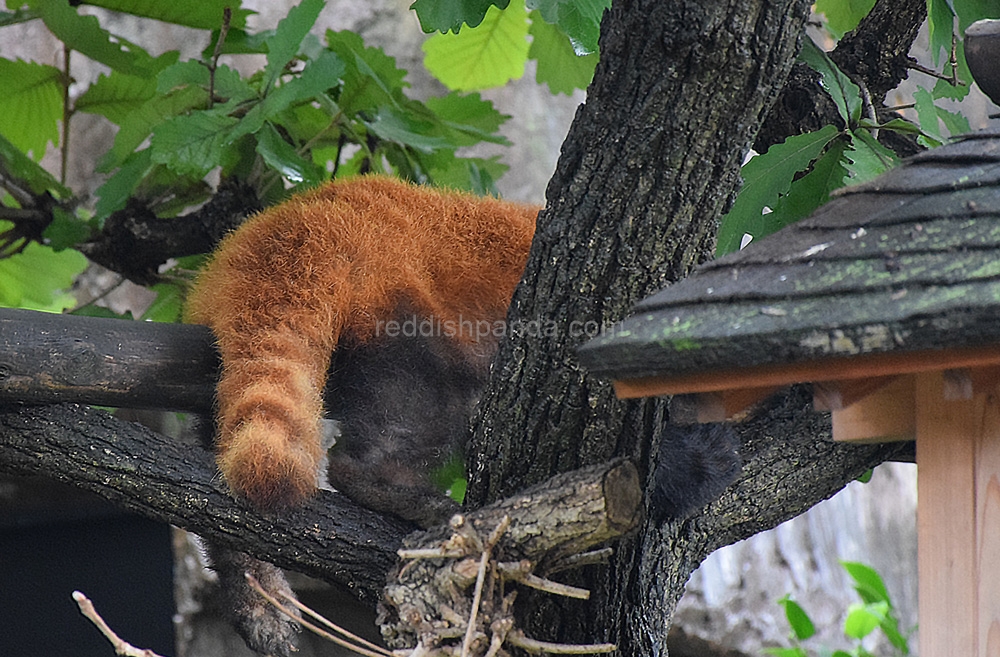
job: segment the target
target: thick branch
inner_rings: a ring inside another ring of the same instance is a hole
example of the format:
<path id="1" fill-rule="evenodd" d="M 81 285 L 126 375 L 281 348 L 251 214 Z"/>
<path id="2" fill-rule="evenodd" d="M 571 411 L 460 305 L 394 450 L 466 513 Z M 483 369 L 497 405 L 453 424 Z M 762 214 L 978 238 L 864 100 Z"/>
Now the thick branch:
<path id="1" fill-rule="evenodd" d="M 926 0 L 879 0 L 854 31 L 844 36 L 830 55 L 839 68 L 857 81 L 863 82 L 877 107 L 881 107 L 885 95 L 907 77 L 910 60 L 908 54 L 919 29 L 926 17 Z M 791 136 L 818 129 L 830 124 L 843 126 L 843 122 L 835 105 L 827 92 L 819 85 L 819 75 L 806 65 L 799 63 L 794 66 L 785 87 L 764 122 L 754 146 L 759 153 Z M 901 139 L 890 137 L 893 133 L 883 131 L 882 136 L 892 140 L 891 147 L 902 154 L 910 154 L 913 146 Z"/>
<path id="2" fill-rule="evenodd" d="M 75 402 L 120 407 L 207 412 L 212 409 L 218 361 L 211 332 L 203 326 L 162 324 L 51 314 L 24 310 L 0 309 L 0 401 L 43 403 Z"/>
<path id="3" fill-rule="evenodd" d="M 0 471 L 11 474 L 42 475 L 94 492 L 119 506 L 148 517 L 177 525 L 277 564 L 346 586 L 363 599 L 373 602 L 381 595 L 386 573 L 395 561 L 395 552 L 408 529 L 404 524 L 390 521 L 347 500 L 341 495 L 324 491 L 302 508 L 264 517 L 235 502 L 218 475 L 210 452 L 176 442 L 135 424 L 120 421 L 106 413 L 74 405 L 45 406 L 0 406 Z"/>
<path id="4" fill-rule="evenodd" d="M 111 215 L 107 220 L 101 233 L 92 240 L 79 247 L 93 261 L 121 274 L 139 284 L 149 284 L 159 280 L 157 268 L 171 258 L 210 252 L 224 235 L 239 225 L 246 216 L 261 209 L 254 190 L 247 185 L 233 180 L 227 180 L 218 188 L 209 201 L 200 208 L 185 215 L 171 218 L 159 218 L 141 201 L 131 200 L 125 208 Z"/>

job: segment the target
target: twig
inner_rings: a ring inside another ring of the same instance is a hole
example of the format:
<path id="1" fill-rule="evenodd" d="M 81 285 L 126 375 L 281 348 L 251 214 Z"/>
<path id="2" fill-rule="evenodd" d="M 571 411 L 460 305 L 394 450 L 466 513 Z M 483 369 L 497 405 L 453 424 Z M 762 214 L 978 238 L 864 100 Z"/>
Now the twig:
<path id="1" fill-rule="evenodd" d="M 315 619 L 320 623 L 350 640 L 355 641 L 364 646 L 387 657 L 394 657 L 394 653 L 355 634 L 346 629 L 339 626 L 328 619 L 302 603 L 293 596 L 289 596 L 287 592 L 279 592 L 285 600 L 302 612 Z"/>
<path id="2" fill-rule="evenodd" d="M 556 595 L 585 600 L 591 598 L 589 590 L 553 581 L 533 574 L 524 564 L 517 562 L 498 563 L 497 568 L 502 574 L 529 587 Z"/>
<path id="3" fill-rule="evenodd" d="M 923 73 L 937 79 L 940 79 L 950 83 L 954 86 L 966 86 L 966 82 L 957 78 L 957 74 L 953 72 L 950 76 L 942 74 L 930 68 L 924 66 L 916 62 L 910 62 L 907 66 L 907 68 Z"/>
<path id="4" fill-rule="evenodd" d="M 230 27 L 232 15 L 231 7 L 227 6 L 223 8 L 223 21 L 220 30 L 219 37 L 215 46 L 211 60 L 208 65 L 209 73 L 208 108 L 210 109 L 214 106 L 215 92 L 215 75 L 218 65 L 218 61 L 222 53 L 222 49 Z"/>
<path id="5" fill-rule="evenodd" d="M 561 558 L 556 562 L 545 569 L 545 574 L 550 575 L 557 572 L 579 568 L 586 566 L 607 564 L 613 554 L 613 549 L 609 547 L 605 547 L 599 549 L 577 554 L 569 555 Z"/>
<path id="6" fill-rule="evenodd" d="M 617 646 L 611 643 L 597 644 L 561 644 L 530 639 L 517 630 L 513 630 L 507 635 L 506 640 L 509 644 L 519 647 L 530 653 L 575 654 L 592 654 L 613 652 L 617 650 Z"/>
<path id="7" fill-rule="evenodd" d="M 247 572 L 246 577 L 249 584 L 253 589 L 273 606 L 289 617 L 295 620 L 308 630 L 340 646 L 365 657 L 387 657 L 387 653 L 382 649 L 372 650 L 363 646 L 356 645 L 337 636 L 310 622 L 296 616 L 292 609 L 280 602 L 272 595 L 263 589 L 257 580 Z M 310 610 L 309 614 L 314 617 L 319 616 Z M 335 626 L 332 622 L 326 621 L 326 625 Z M 351 634 L 339 628 L 340 633 Z"/>
<path id="8" fill-rule="evenodd" d="M 114 648 L 116 654 L 125 657 L 162 657 L 152 650 L 137 648 L 121 639 L 106 623 L 96 610 L 92 602 L 82 593 L 75 590 L 72 595 L 82 614 L 92 622 L 110 642 Z"/>
<path id="9" fill-rule="evenodd" d="M 60 177 L 60 183 L 66 185 L 68 170 L 69 138 L 70 134 L 69 125 L 72 112 L 70 105 L 70 87 L 72 80 L 70 72 L 70 68 L 71 50 L 69 46 L 64 45 L 64 56 L 63 85 L 62 89 L 63 93 L 62 140 L 60 152 L 60 162 L 61 166 Z"/>
<path id="10" fill-rule="evenodd" d="M 489 563 L 492 551 L 504 533 L 510 526 L 510 516 L 504 515 L 501 520 L 491 533 L 483 550 L 480 559 L 469 619 L 462 647 L 461 656 L 468 657 L 476 634 L 476 622 L 482 598 L 482 593 L 487 567 Z"/>

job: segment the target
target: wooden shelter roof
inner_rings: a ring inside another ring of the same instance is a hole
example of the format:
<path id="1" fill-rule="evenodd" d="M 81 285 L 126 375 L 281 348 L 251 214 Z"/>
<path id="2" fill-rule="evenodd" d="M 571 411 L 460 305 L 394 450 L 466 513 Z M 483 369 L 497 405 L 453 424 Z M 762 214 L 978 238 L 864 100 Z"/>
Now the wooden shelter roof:
<path id="1" fill-rule="evenodd" d="M 941 351 L 982 362 L 982 348 L 992 344 L 1000 360 L 1000 234 L 1000 130 L 987 130 L 958 138 L 954 143 L 919 154 L 872 181 L 844 189 L 813 215 L 739 251 L 703 265 L 690 276 L 637 304 L 634 316 L 580 348 L 579 359 L 591 372 L 622 380 L 664 376 L 677 377 L 737 369 L 763 372 L 806 362 L 840 363 L 862 354 L 889 361 L 921 359 L 921 352 L 940 362 Z"/>

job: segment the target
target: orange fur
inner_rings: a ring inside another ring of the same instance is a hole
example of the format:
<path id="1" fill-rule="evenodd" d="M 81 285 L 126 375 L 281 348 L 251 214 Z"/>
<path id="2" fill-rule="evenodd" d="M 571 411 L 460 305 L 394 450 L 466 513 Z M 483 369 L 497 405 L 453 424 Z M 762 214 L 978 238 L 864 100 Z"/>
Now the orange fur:
<path id="1" fill-rule="evenodd" d="M 187 305 L 187 320 L 212 327 L 224 362 L 218 390 L 218 464 L 229 486 L 260 509 L 274 509 L 299 503 L 312 493 L 321 456 L 320 423 L 323 411 L 322 393 L 332 351 L 345 341 L 366 342 L 380 332 L 379 322 L 409 313 L 446 322 L 502 320 L 526 260 L 538 208 L 412 185 L 385 177 L 366 177 L 325 185 L 256 215 L 224 240 L 198 280 Z"/>

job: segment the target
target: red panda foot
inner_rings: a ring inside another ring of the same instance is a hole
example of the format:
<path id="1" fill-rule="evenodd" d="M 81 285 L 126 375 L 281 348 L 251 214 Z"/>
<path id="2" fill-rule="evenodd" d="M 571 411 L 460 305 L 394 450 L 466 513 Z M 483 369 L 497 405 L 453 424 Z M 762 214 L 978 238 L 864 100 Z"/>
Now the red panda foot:
<path id="1" fill-rule="evenodd" d="M 250 421 L 241 426 L 219 450 L 217 461 L 224 478 L 233 492 L 260 511 L 278 511 L 301 505 L 314 493 L 317 485 L 317 471 L 319 464 L 319 455 L 311 453 L 300 444 L 295 444 L 290 441 L 283 430 L 268 423 Z"/>

